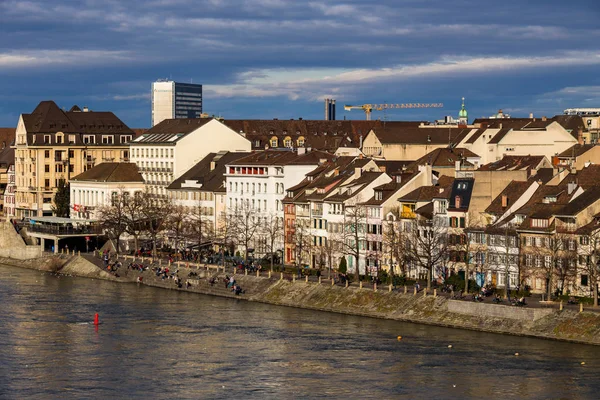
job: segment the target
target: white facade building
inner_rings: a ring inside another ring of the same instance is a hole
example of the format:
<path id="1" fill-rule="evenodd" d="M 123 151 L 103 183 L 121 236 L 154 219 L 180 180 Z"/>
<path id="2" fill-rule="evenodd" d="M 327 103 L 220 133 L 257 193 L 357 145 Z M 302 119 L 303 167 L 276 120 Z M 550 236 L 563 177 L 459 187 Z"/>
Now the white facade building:
<path id="1" fill-rule="evenodd" d="M 249 141 L 217 120 L 213 119 L 170 119 L 162 122 L 131 142 L 131 159 L 138 167 L 143 176 L 150 193 L 156 197 L 166 198 L 166 189 L 173 181 L 191 168 L 211 152 L 230 151 L 250 151 L 251 145 Z"/>
<path id="2" fill-rule="evenodd" d="M 112 197 L 122 192 L 127 193 L 131 196 L 135 196 L 135 192 L 144 192 L 144 182 L 134 163 L 101 163 L 93 168 L 71 179 L 70 186 L 70 207 L 71 211 L 70 216 L 73 219 L 86 219 L 93 220 L 97 219 L 97 212 L 98 208 L 110 203 Z"/>

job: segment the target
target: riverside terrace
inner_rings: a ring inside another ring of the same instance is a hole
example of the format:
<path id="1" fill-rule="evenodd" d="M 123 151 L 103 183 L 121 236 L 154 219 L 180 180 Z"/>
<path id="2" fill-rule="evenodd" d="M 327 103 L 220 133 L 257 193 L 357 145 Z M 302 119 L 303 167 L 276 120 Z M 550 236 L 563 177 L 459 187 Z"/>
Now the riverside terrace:
<path id="1" fill-rule="evenodd" d="M 94 221 L 87 220 L 83 221 L 70 219 L 71 218 L 51 217 L 33 217 L 23 222 L 15 224 L 20 229 L 24 229 L 28 236 L 39 239 L 41 248 L 44 249 L 45 245 L 45 240 L 53 240 L 53 245 L 54 253 L 58 253 L 59 245 L 59 240 L 80 237 L 90 238 L 103 235 L 103 230 L 101 226 Z"/>
<path id="2" fill-rule="evenodd" d="M 525 298 L 526 303 L 525 307 L 516 307 L 514 303 L 515 297 L 511 303 L 505 297 L 495 302 L 496 296 L 480 296 L 476 302 L 472 294 L 466 295 L 458 291 L 445 291 L 442 287 L 434 288 L 428 291 L 423 282 L 399 286 L 378 284 L 366 281 L 354 282 L 342 281 L 335 272 L 329 277 L 304 274 L 307 270 L 300 270 L 299 276 L 296 269 L 288 269 L 284 272 L 274 272 L 268 268 L 253 271 L 230 265 L 217 265 L 184 261 L 171 262 L 167 259 L 123 255 L 111 257 L 111 270 L 107 269 L 102 260 L 102 252 L 98 252 L 86 254 L 85 258 L 104 270 L 126 280 L 136 280 L 141 277 L 144 284 L 177 290 L 175 277 L 191 283 L 190 287 L 184 284 L 182 290 L 226 297 L 238 297 L 231 293 L 231 289 L 222 287 L 220 283 L 227 277 L 233 277 L 240 282 L 247 296 L 251 297 L 261 292 L 264 287 L 282 281 L 300 285 L 334 286 L 340 288 L 357 289 L 372 292 L 395 293 L 416 298 L 427 297 L 440 297 L 455 301 L 494 306 L 507 306 L 516 313 L 516 309 L 554 310 L 591 311 L 600 314 L 600 308 L 595 308 L 578 301 L 545 301 L 543 295 L 531 294 Z M 169 267 L 171 279 L 157 278 L 152 268 Z M 119 261 L 120 267 L 115 271 L 114 266 Z M 142 267 L 142 272 L 131 267 Z"/>

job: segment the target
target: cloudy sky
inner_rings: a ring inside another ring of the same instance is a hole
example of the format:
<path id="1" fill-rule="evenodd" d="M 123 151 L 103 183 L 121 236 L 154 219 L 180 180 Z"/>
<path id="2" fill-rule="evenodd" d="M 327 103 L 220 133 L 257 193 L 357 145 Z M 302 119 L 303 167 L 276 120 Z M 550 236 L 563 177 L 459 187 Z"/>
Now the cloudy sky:
<path id="1" fill-rule="evenodd" d="M 372 2 L 353 0 L 302 1 L 282 0 L 29 0 L 0 0 L 0 126 L 16 126 L 19 114 L 31 112 L 40 100 L 52 99 L 66 109 L 75 104 L 97 110 L 112 110 L 131 127 L 150 126 L 150 83 L 159 78 L 204 84 L 204 111 L 229 118 L 288 118 L 323 119 L 323 98 L 337 98 L 339 119 L 364 119 L 360 111 L 344 112 L 339 105 L 371 103 L 444 102 L 444 108 L 379 112 L 374 116 L 391 120 L 434 119 L 457 114 L 461 97 L 465 96 L 470 118 L 493 115 L 500 108 L 514 116 L 553 115 L 568 107 L 600 107 L 600 1 L 596 0 L 381 0 Z"/>

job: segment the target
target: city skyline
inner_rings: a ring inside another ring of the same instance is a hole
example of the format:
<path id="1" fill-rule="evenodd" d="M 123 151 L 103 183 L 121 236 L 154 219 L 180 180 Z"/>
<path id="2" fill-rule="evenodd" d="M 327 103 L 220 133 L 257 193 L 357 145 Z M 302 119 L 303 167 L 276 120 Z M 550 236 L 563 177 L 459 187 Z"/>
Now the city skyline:
<path id="1" fill-rule="evenodd" d="M 593 1 L 566 3 L 555 1 L 479 3 L 475 5 L 460 1 L 430 3 L 427 9 L 415 1 L 381 1 L 372 6 L 355 0 L 300 4 L 285 0 L 191 2 L 186 0 L 156 1 L 123 6 L 117 1 L 0 1 L 0 32 L 6 40 L 0 43 L 0 69 L 4 90 L 0 97 L 0 126 L 16 126 L 19 114 L 29 112 L 42 100 L 55 100 L 60 107 L 70 108 L 74 103 L 95 110 L 111 110 L 131 127 L 149 127 L 151 118 L 150 83 L 159 78 L 204 84 L 204 112 L 230 118 L 286 118 L 324 119 L 323 101 L 326 97 L 338 100 L 337 119 L 365 119 L 361 111 L 343 112 L 343 104 L 425 102 L 444 102 L 444 109 L 391 110 L 374 113 L 373 117 L 401 120 L 439 119 L 446 115 L 457 116 L 464 95 L 470 119 L 495 114 L 500 108 L 514 116 L 555 115 L 570 107 L 597 107 L 600 103 L 600 80 L 595 73 L 600 63 L 599 30 L 594 23 L 600 9 Z"/>

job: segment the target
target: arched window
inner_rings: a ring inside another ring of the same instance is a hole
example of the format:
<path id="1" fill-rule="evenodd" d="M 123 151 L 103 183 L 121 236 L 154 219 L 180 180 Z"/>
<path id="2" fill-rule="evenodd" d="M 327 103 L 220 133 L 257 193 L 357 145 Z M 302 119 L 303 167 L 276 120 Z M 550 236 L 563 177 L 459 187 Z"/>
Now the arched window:
<path id="1" fill-rule="evenodd" d="M 290 136 L 286 136 L 284 139 L 284 147 L 289 148 L 293 147 L 292 146 L 292 140 Z"/>
<path id="2" fill-rule="evenodd" d="M 300 147 L 304 147 L 305 143 L 305 138 L 302 136 L 300 136 L 297 140 L 297 146 Z"/>
<path id="3" fill-rule="evenodd" d="M 270 145 L 273 149 L 274 148 L 278 147 L 278 140 L 276 136 L 273 136 L 270 140 Z"/>

